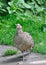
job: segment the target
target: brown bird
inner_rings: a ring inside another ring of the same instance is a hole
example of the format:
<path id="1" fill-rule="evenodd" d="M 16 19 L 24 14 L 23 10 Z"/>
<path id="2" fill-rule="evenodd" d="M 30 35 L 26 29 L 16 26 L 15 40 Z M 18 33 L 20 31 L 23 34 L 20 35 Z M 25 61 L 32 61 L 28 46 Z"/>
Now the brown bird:
<path id="1" fill-rule="evenodd" d="M 29 50 L 29 49 L 34 47 L 34 42 L 31 35 L 29 33 L 25 32 L 23 32 L 22 27 L 20 24 L 16 24 L 16 33 L 14 37 L 14 43 L 16 47 L 17 48 L 22 52 Z"/>

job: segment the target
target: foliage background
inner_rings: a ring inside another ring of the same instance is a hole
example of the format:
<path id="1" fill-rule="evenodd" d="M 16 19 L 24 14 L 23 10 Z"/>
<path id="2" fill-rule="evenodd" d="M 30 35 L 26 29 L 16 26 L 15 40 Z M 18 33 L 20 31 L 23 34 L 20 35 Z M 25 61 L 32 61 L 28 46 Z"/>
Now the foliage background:
<path id="1" fill-rule="evenodd" d="M 33 49 L 34 52 L 46 53 L 46 0 L 0 0 L 0 44 L 10 45 L 14 45 L 13 40 L 14 35 L 16 31 L 15 26 L 15 24 L 20 23 L 22 25 L 23 29 L 23 31 L 29 32 L 32 36 L 34 40 L 35 45 Z"/>

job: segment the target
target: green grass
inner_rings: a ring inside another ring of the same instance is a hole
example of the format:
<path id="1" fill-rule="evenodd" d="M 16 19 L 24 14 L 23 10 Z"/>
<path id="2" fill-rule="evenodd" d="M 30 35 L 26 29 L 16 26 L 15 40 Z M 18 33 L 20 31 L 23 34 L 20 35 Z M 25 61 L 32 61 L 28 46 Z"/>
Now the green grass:
<path id="1" fill-rule="evenodd" d="M 17 54 L 17 50 L 13 50 L 9 49 L 7 50 L 3 53 L 3 57 L 4 56 L 16 55 Z"/>
<path id="2" fill-rule="evenodd" d="M 0 44 L 10 45 L 14 45 L 13 41 L 13 37 L 14 37 L 16 31 L 15 24 L 20 23 L 22 25 L 23 29 L 23 31 L 29 32 L 30 34 L 30 36 L 31 34 L 34 40 L 35 45 L 33 51 L 35 52 L 46 53 L 45 49 L 46 51 L 46 30 L 44 31 L 41 30 L 41 26 L 44 24 L 44 20 L 42 16 L 37 16 L 30 14 L 28 14 L 29 16 L 22 14 L 20 15 L 9 15 L 3 16 L 1 17 L 0 15 Z M 44 44 L 39 44 L 42 43 Z"/>

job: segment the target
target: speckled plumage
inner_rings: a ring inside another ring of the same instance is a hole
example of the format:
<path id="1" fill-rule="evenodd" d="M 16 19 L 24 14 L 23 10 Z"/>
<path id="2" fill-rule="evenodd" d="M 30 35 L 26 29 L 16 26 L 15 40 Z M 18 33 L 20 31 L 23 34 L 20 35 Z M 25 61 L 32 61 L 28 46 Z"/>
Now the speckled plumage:
<path id="1" fill-rule="evenodd" d="M 34 42 L 31 35 L 29 33 L 25 32 L 22 31 L 22 26 L 20 24 L 16 24 L 16 33 L 14 37 L 14 43 L 17 48 L 21 51 L 23 52 L 24 51 L 34 47 Z"/>

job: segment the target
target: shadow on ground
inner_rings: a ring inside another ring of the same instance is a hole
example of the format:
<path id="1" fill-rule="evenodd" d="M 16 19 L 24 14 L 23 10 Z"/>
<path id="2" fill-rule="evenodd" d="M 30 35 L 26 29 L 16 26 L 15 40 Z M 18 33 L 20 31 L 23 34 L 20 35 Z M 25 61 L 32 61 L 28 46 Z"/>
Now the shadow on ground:
<path id="1" fill-rule="evenodd" d="M 0 63 L 7 63 L 16 62 L 23 61 L 23 57 L 18 57 L 20 58 L 14 58 L 3 61 Z"/>

